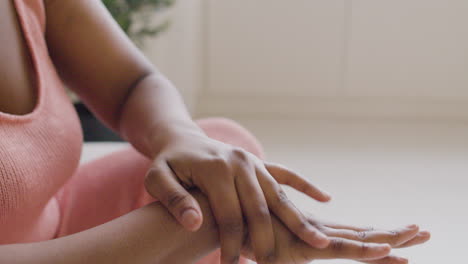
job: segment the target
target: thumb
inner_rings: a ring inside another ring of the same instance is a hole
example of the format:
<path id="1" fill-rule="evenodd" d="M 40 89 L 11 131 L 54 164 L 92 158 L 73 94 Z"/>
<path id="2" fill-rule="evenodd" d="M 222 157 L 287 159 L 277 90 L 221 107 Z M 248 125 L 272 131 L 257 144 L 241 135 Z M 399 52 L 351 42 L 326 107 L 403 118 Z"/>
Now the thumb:
<path id="1" fill-rule="evenodd" d="M 165 161 L 159 161 L 149 171 L 145 179 L 145 186 L 148 193 L 161 202 L 170 212 L 184 228 L 190 231 L 195 231 L 199 229 L 202 223 L 203 219 L 200 207 L 198 203 L 190 193 L 182 187 Z"/>

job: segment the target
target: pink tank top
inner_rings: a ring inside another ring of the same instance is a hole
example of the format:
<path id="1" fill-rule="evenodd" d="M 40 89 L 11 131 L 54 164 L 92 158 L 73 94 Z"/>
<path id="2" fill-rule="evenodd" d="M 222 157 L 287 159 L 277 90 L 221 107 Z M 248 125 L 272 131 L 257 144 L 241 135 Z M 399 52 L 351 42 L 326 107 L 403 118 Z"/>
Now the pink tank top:
<path id="1" fill-rule="evenodd" d="M 0 112 L 0 244 L 41 241 L 53 238 L 60 224 L 60 212 L 55 195 L 62 185 L 72 176 L 78 165 L 81 153 L 82 141 L 82 133 L 78 117 L 64 89 L 64 85 L 59 77 L 49 56 L 45 40 L 45 12 L 42 0 L 14 0 L 16 9 L 29 50 L 36 76 L 35 87 L 38 93 L 38 101 L 33 111 L 26 115 L 13 115 Z"/>

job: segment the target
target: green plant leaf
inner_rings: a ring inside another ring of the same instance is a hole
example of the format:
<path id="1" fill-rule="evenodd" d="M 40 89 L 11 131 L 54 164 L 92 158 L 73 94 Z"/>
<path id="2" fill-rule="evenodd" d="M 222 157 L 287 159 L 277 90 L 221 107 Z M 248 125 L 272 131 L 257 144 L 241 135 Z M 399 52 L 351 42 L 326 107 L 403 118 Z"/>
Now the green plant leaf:
<path id="1" fill-rule="evenodd" d="M 135 23 L 135 19 L 144 9 L 147 13 L 150 10 L 156 12 L 174 5 L 176 0 L 102 0 L 103 3 L 120 26 L 126 34 L 136 42 L 141 44 L 144 38 L 157 35 L 166 30 L 170 25 L 170 21 L 165 21 L 159 25 L 152 25 L 148 19 L 143 19 L 139 21 L 142 25 L 135 29 L 133 27 Z"/>

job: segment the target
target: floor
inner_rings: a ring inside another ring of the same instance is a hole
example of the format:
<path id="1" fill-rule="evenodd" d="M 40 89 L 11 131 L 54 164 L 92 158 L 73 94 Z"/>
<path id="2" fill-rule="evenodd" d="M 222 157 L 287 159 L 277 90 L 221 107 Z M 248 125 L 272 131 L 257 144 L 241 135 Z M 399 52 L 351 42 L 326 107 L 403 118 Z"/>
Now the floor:
<path id="1" fill-rule="evenodd" d="M 333 201 L 325 205 L 318 204 L 293 191 L 288 190 L 289 195 L 298 206 L 326 219 L 361 225 L 392 228 L 401 225 L 416 223 L 431 231 L 433 235 L 432 241 L 424 246 L 400 251 L 397 253 L 410 258 L 410 263 L 421 264 L 459 263 L 466 257 L 466 241 L 462 235 L 468 235 L 466 226 L 468 222 L 467 202 L 468 198 L 468 124 L 442 123 L 424 123 L 412 122 L 400 123 L 392 122 L 301 120 L 256 120 L 242 119 L 238 120 L 256 135 L 263 143 L 269 160 L 281 163 L 301 173 L 334 195 Z M 117 144 L 97 143 L 85 146 L 85 161 L 122 147 Z M 354 263 L 350 261 L 337 260 L 333 261 L 318 261 L 313 263 L 345 264 Z"/>

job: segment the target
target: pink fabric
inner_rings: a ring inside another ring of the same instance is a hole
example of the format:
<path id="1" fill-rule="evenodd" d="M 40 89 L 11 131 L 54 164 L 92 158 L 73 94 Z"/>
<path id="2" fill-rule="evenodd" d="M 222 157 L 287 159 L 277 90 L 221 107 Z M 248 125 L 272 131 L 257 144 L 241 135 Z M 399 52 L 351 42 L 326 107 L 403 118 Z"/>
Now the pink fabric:
<path id="1" fill-rule="evenodd" d="M 61 226 L 59 230 L 59 237 L 82 231 L 104 223 L 154 201 L 152 197 L 147 193 L 143 185 L 144 177 L 150 164 L 149 160 L 130 146 L 128 149 L 116 152 L 81 166 L 76 173 L 57 195 L 63 216 Z M 246 149 L 259 156 L 263 155 L 258 143 L 252 135 L 236 123 L 225 119 L 213 118 L 201 120 L 197 124 L 211 137 Z M 212 264 L 219 263 L 219 252 L 215 252 L 198 263 L 203 264 Z M 239 263 L 246 263 L 245 259 Z M 230 135 L 227 139 L 225 135 Z"/>
<path id="2" fill-rule="evenodd" d="M 57 201 L 54 196 L 59 189 L 73 174 L 78 166 L 81 153 L 82 141 L 82 134 L 78 117 L 63 87 L 62 82 L 58 76 L 48 54 L 44 34 L 45 15 L 41 0 L 14 0 L 15 6 L 32 61 L 35 74 L 35 85 L 38 95 L 38 101 L 33 111 L 26 115 L 15 115 L 0 113 L 0 244 L 39 241 L 50 239 L 56 234 L 60 219 L 60 213 Z"/>
<path id="3" fill-rule="evenodd" d="M 22 243 L 46 240 L 75 233 L 102 224 L 153 201 L 143 187 L 143 179 L 150 161 L 131 147 L 78 167 L 82 145 L 82 133 L 77 115 L 63 87 L 64 87 L 49 56 L 44 36 L 46 19 L 42 0 L 14 0 L 16 9 L 29 50 L 35 72 L 38 101 L 34 109 L 30 114 L 19 116 L 0 112 L 0 244 Z M 261 146 L 249 132 L 234 122 L 224 119 L 206 119 L 198 122 L 209 136 L 225 142 L 242 147 L 259 156 L 263 155 Z M 200 262 L 207 264 L 219 263 L 219 253 L 214 253 Z"/>

